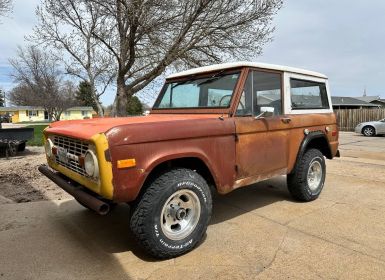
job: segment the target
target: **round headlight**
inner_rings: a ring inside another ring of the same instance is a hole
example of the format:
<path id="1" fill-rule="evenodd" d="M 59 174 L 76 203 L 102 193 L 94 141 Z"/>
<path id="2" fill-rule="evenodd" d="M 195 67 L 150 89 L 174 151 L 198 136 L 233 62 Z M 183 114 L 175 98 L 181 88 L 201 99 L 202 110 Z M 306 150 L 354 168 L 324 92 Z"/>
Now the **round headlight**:
<path id="1" fill-rule="evenodd" d="M 45 150 L 46 154 L 48 157 L 52 157 L 53 153 L 52 155 L 52 149 L 54 145 L 51 139 L 48 138 L 45 143 Z"/>
<path id="2" fill-rule="evenodd" d="M 84 167 L 86 172 L 88 176 L 95 177 L 99 176 L 98 175 L 98 165 L 97 158 L 94 152 L 90 150 L 88 150 L 85 155 L 84 163 Z"/>

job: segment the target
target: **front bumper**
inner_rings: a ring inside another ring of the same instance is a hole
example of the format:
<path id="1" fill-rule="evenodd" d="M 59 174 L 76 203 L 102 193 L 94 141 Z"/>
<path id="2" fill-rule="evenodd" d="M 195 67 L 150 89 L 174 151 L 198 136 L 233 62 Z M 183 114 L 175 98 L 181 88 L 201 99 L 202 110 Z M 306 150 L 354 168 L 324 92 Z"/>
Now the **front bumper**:
<path id="1" fill-rule="evenodd" d="M 96 196 L 96 195 L 89 192 L 84 191 L 82 187 L 70 183 L 71 181 L 57 173 L 52 171 L 45 165 L 38 166 L 39 171 L 65 191 L 71 195 L 80 203 L 93 210 L 101 215 L 104 215 L 108 213 L 110 209 L 110 205 L 108 202 L 104 201 Z"/>
<path id="2" fill-rule="evenodd" d="M 356 126 L 354 132 L 355 130 L 355 133 L 361 134 L 362 132 L 362 126 Z"/>

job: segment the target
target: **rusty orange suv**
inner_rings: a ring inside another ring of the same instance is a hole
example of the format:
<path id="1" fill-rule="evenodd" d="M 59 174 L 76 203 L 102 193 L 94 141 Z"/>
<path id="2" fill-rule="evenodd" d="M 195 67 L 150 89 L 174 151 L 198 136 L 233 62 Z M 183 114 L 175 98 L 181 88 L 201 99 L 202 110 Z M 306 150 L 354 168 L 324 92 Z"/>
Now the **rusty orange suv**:
<path id="1" fill-rule="evenodd" d="M 239 62 L 207 66 L 178 73 L 168 77 L 149 115 L 145 116 L 124 118 L 110 118 L 74 121 L 64 121 L 53 123 L 45 131 L 45 146 L 48 164 L 38 167 L 41 172 L 73 196 L 80 204 L 101 214 L 106 214 L 114 204 L 126 202 L 131 204 L 130 226 L 137 239 L 150 254 L 158 258 L 171 258 L 182 254 L 194 248 L 201 239 L 207 228 L 212 210 L 212 192 L 226 194 L 237 188 L 243 187 L 279 175 L 287 175 L 287 186 L 292 196 L 299 201 L 312 201 L 320 195 L 325 181 L 325 158 L 331 159 L 338 155 L 338 131 L 330 97 L 327 77 L 319 73 L 288 67 L 248 62 Z"/>

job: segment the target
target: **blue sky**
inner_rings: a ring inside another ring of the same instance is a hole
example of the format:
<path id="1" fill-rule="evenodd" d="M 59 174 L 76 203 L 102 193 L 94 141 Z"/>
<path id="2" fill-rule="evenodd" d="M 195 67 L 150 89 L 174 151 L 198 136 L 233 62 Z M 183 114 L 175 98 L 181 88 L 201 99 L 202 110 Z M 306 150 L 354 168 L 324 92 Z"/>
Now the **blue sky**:
<path id="1" fill-rule="evenodd" d="M 252 60 L 256 61 L 293 66 L 325 73 L 330 79 L 332 94 L 336 96 L 361 96 L 366 87 L 367 95 L 378 95 L 385 99 L 385 1 L 381 0 L 364 1 L 360 0 L 353 1 L 343 0 L 336 1 L 328 0 L 320 1 L 310 0 L 286 0 L 283 7 L 276 16 L 273 23 L 277 27 L 274 36 L 274 41 L 265 46 L 263 55 Z M 9 76 L 11 69 L 7 60 L 15 55 L 17 45 L 26 45 L 24 37 L 32 32 L 32 28 L 35 23 L 35 8 L 40 0 L 14 0 L 14 13 L 8 17 L 1 19 L 0 32 L 0 88 L 7 90 L 11 89 L 13 85 L 12 80 Z M 105 106 L 113 102 L 114 95 L 114 89 L 112 88 L 101 98 Z"/>

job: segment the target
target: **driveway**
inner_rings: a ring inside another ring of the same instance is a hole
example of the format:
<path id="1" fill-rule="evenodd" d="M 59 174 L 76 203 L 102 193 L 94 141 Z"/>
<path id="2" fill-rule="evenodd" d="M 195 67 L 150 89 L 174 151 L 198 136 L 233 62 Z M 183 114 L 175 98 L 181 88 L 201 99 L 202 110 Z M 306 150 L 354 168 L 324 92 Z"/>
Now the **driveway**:
<path id="1" fill-rule="evenodd" d="M 9 203 L 0 205 L 0 279 L 200 279 L 385 279 L 385 137 L 368 138 L 350 133 L 341 133 L 341 158 L 327 162 L 328 173 L 325 188 L 319 199 L 310 203 L 299 203 L 292 201 L 286 189 L 285 177 L 280 177 L 238 190 L 228 195 L 215 198 L 213 217 L 204 240 L 200 246 L 190 253 L 175 259 L 164 261 L 157 261 L 147 257 L 133 239 L 129 231 L 128 220 L 129 207 L 122 205 L 107 217 L 100 217 L 86 210 L 72 200 L 58 200 L 23 203 Z"/>

